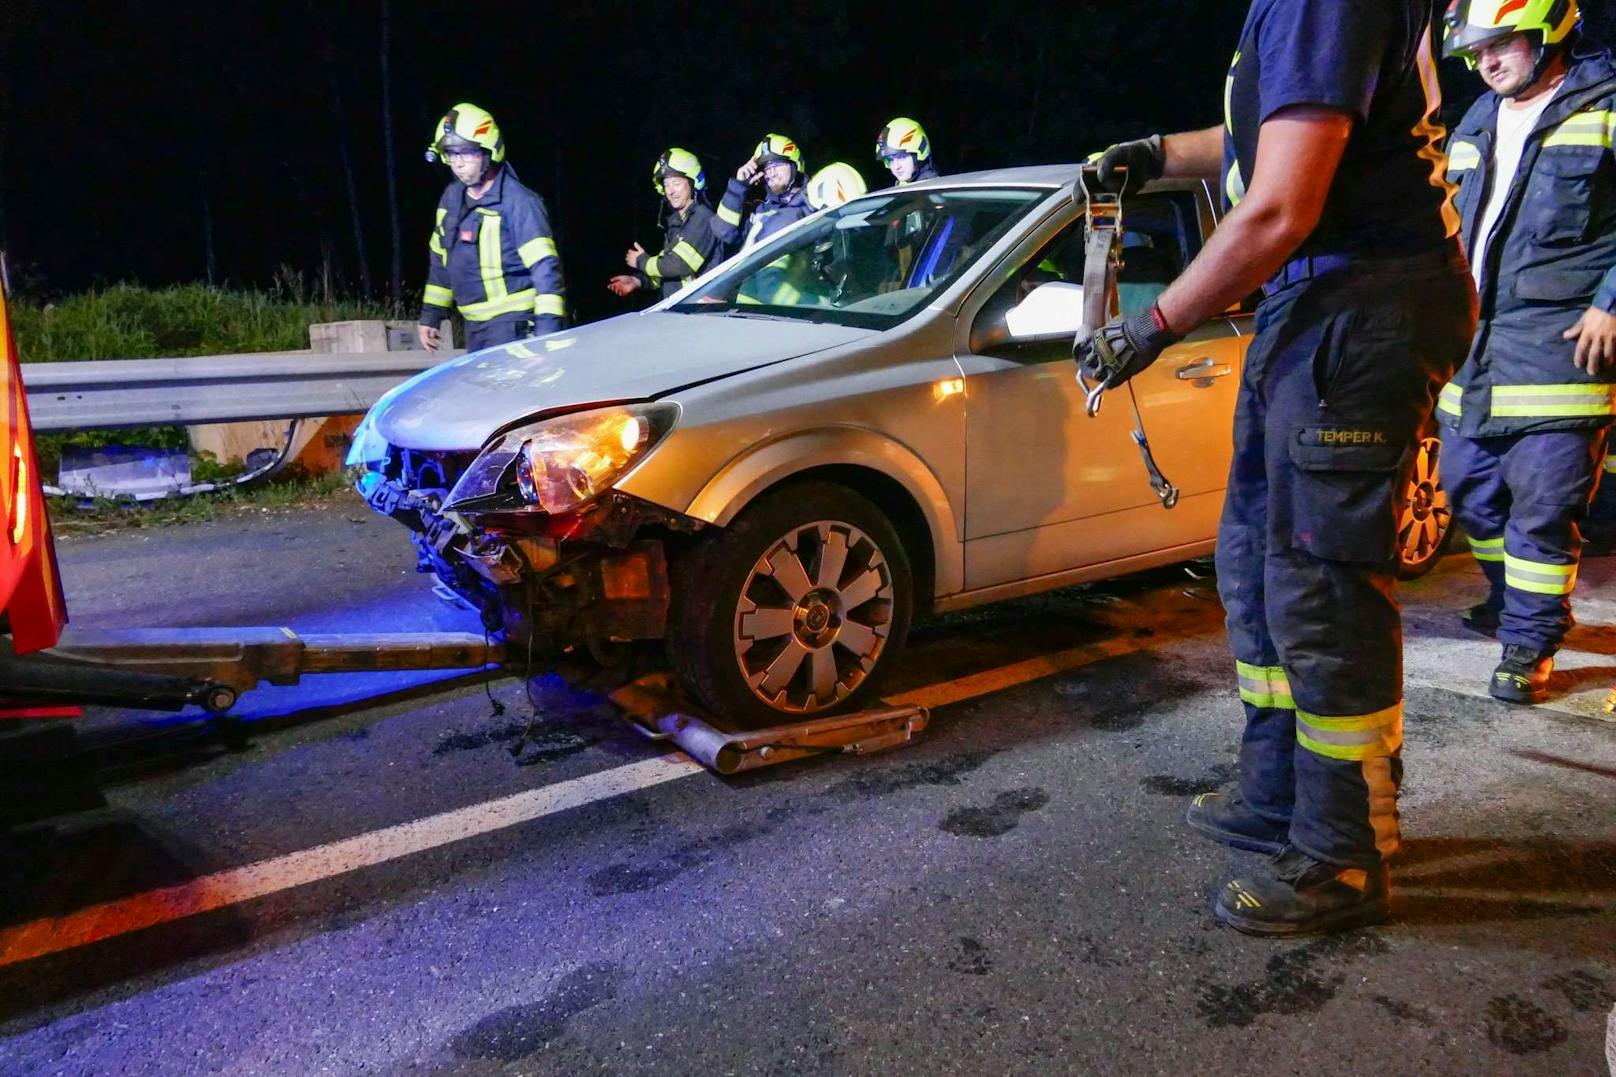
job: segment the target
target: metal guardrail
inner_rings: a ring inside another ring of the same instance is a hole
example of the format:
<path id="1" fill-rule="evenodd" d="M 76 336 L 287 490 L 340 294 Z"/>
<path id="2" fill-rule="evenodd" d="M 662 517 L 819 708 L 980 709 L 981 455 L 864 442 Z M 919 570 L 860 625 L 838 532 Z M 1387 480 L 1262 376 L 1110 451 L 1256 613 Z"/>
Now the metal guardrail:
<path id="1" fill-rule="evenodd" d="M 106 360 L 21 364 L 33 431 L 56 432 L 83 429 L 289 419 L 365 412 L 390 389 L 423 370 L 465 353 L 457 351 L 409 351 L 334 353 L 277 353 L 138 360 Z"/>

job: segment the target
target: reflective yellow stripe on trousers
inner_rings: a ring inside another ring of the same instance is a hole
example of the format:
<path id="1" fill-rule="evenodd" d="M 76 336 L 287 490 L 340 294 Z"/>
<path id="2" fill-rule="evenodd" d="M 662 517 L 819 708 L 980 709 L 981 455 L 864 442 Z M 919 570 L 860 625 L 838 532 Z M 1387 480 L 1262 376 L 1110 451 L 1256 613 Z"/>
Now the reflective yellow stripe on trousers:
<path id="1" fill-rule="evenodd" d="M 1474 558 L 1479 561 L 1500 562 L 1504 560 L 1504 540 L 1502 536 L 1491 539 L 1479 539 L 1472 536 L 1467 536 Z"/>
<path id="2" fill-rule="evenodd" d="M 1237 676 L 1240 696 L 1243 701 L 1257 707 L 1284 709 L 1295 709 L 1287 674 L 1281 666 L 1263 667 L 1237 661 Z"/>
<path id="3" fill-rule="evenodd" d="M 1354 761 L 1390 756 L 1402 747 L 1403 704 L 1399 703 L 1392 707 L 1366 715 L 1340 716 L 1321 716 L 1297 710 L 1297 740 L 1299 745 L 1318 755 L 1337 760 Z"/>
<path id="4" fill-rule="evenodd" d="M 1505 582 L 1508 587 L 1536 594 L 1554 596 L 1570 594 L 1575 587 L 1577 572 L 1577 564 L 1559 564 L 1533 561 L 1513 555 L 1506 551 L 1503 558 L 1505 569 Z"/>

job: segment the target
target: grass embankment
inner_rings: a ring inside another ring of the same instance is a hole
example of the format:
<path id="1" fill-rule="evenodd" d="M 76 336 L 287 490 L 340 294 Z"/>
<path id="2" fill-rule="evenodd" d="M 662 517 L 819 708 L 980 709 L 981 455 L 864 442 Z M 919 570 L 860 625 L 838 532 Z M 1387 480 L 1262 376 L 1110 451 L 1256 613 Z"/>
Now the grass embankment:
<path id="1" fill-rule="evenodd" d="M 20 357 L 24 363 L 106 359 L 127 359 L 294 351 L 309 347 L 308 326 L 321 322 L 388 317 L 390 312 L 376 304 L 307 295 L 300 281 L 290 278 L 271 291 L 230 290 L 191 284 L 157 290 L 122 284 L 46 303 L 16 296 L 9 304 Z M 53 499 L 52 516 L 61 534 L 213 518 L 220 513 L 282 507 L 332 495 L 343 486 L 338 478 L 291 476 L 277 483 L 251 490 L 232 490 L 140 505 L 106 500 L 87 507 L 68 499 Z M 53 481 L 64 448 L 122 443 L 178 450 L 189 446 L 184 427 L 165 426 L 36 435 L 42 473 Z M 192 477 L 197 482 L 228 477 L 238 469 L 192 453 Z"/>

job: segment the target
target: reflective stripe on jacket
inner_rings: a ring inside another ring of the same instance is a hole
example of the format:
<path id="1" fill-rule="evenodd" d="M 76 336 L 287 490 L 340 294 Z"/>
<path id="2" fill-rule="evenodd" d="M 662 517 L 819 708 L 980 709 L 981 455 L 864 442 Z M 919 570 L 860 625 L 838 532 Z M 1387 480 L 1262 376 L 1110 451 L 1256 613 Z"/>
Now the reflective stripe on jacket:
<path id="1" fill-rule="evenodd" d="M 770 192 L 752 210 L 744 230 L 744 240 L 739 249 L 746 250 L 814 212 L 802 186 L 796 186 L 779 196 Z M 715 231 L 721 243 L 729 246 L 742 234 L 742 219 L 747 183 L 731 177 L 715 217 Z"/>
<path id="2" fill-rule="evenodd" d="M 542 199 L 519 182 L 508 166 L 502 166 L 490 189 L 479 199 L 469 199 L 464 183 L 451 182 L 440 199 L 429 244 L 429 269 L 420 322 L 434 327 L 448 316 L 451 307 L 458 307 L 466 321 L 481 322 L 509 316 L 532 316 L 539 334 L 561 329 L 565 312 L 564 287 L 558 253 Z"/>
<path id="3" fill-rule="evenodd" d="M 1603 426 L 1612 420 L 1614 371 L 1588 376 L 1573 365 L 1575 343 L 1562 337 L 1591 305 L 1616 314 L 1616 157 L 1611 146 L 1616 135 L 1616 66 L 1607 55 L 1579 57 L 1529 136 L 1500 216 L 1480 270 L 1480 319 L 1468 361 L 1437 401 L 1437 415 L 1444 425 L 1470 437 L 1501 436 L 1529 431 Z M 1500 98 L 1487 92 L 1472 107 L 1449 141 L 1448 178 L 1459 185 L 1458 201 L 1466 250 L 1472 253 L 1493 182 L 1493 148 Z"/>
<path id="4" fill-rule="evenodd" d="M 636 267 L 642 288 L 660 288 L 664 297 L 674 295 L 715 261 L 719 251 L 719 242 L 714 230 L 715 213 L 704 203 L 696 201 L 681 218 L 669 211 L 666 221 L 664 247 L 659 253 L 640 256 Z"/>

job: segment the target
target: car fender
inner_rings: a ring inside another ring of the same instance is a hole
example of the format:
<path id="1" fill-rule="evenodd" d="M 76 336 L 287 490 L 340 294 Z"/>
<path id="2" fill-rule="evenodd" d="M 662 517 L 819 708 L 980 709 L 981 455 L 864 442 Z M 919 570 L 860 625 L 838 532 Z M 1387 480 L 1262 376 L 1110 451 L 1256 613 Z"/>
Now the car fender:
<path id="1" fill-rule="evenodd" d="M 865 427 L 839 426 L 796 432 L 756 446 L 729 461 L 697 494 L 685 511 L 686 515 L 724 527 L 747 505 L 768 488 L 799 474 L 830 466 L 858 466 L 885 476 L 901 484 L 919 508 L 930 533 L 934 559 L 934 594 L 938 597 L 958 592 L 964 587 L 962 536 L 959 518 L 937 476 L 916 454 L 894 439 Z"/>

